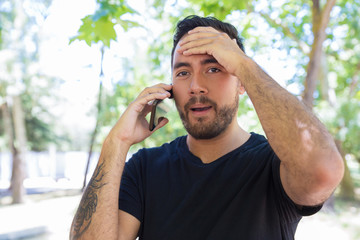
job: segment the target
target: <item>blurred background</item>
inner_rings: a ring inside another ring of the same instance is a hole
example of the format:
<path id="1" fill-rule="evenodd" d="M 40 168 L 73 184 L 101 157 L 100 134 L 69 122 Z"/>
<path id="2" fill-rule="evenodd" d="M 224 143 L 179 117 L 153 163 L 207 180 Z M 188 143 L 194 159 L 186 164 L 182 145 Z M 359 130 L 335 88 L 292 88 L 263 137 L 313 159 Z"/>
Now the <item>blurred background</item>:
<path id="1" fill-rule="evenodd" d="M 320 213 L 303 219 L 297 230 L 296 239 L 360 239 L 360 23 L 360 0 L 314 0 L 310 1 L 280 0 L 136 0 L 0 0 L 0 239 L 67 239 L 72 219 L 80 199 L 83 188 L 90 178 L 98 159 L 102 141 L 126 107 L 144 87 L 161 82 L 171 83 L 170 52 L 172 45 L 172 36 L 176 22 L 188 15 L 214 16 L 235 25 L 244 41 L 246 54 L 252 58 L 281 85 L 301 100 L 324 122 L 331 133 L 344 159 L 346 169 L 344 179 Z M 185 133 L 174 107 L 167 115 L 171 122 L 143 142 L 133 147 L 130 154 L 140 148 L 156 146 Z M 238 122 L 248 131 L 263 132 L 249 98 L 245 96 L 240 99 Z"/>

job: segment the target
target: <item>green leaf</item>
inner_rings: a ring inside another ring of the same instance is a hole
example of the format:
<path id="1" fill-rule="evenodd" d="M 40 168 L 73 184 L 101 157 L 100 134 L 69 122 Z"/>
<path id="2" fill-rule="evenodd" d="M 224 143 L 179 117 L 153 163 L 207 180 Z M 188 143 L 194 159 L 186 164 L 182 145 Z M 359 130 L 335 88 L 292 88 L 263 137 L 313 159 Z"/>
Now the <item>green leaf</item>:
<path id="1" fill-rule="evenodd" d="M 93 31 L 93 24 L 92 17 L 90 14 L 82 19 L 83 24 L 80 27 L 78 31 L 78 35 L 71 38 L 69 44 L 75 41 L 76 40 L 83 40 L 85 41 L 87 45 L 91 46 L 92 42 L 94 42 Z"/>
<path id="2" fill-rule="evenodd" d="M 116 33 L 114 29 L 114 25 L 115 25 L 110 19 L 106 18 L 102 18 L 100 19 L 94 23 L 94 34 L 95 42 L 101 41 L 103 42 L 105 46 L 110 47 L 110 40 L 115 40 L 116 38 Z"/>
<path id="3" fill-rule="evenodd" d="M 70 44 L 76 40 L 84 40 L 86 44 L 90 46 L 94 43 L 102 42 L 105 46 L 110 47 L 110 41 L 116 39 L 116 33 L 114 28 L 115 24 L 119 24 L 127 32 L 129 28 L 141 26 L 136 22 L 128 20 L 122 20 L 121 17 L 126 14 L 137 14 L 137 12 L 133 9 L 123 0 L 119 2 L 118 1 L 114 1 L 98 0 L 99 7 L 94 14 L 86 16 L 82 19 L 82 23 L 83 22 L 78 31 L 78 34 L 70 39 L 69 44 Z"/>

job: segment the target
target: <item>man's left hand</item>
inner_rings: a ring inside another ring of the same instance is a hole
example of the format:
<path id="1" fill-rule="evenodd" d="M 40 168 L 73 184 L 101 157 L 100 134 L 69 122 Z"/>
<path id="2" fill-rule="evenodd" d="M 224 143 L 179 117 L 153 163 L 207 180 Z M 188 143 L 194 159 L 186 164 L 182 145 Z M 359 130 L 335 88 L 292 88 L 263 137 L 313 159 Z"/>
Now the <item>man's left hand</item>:
<path id="1" fill-rule="evenodd" d="M 189 31 L 179 42 L 177 51 L 183 55 L 204 54 L 212 55 L 229 73 L 237 76 L 237 71 L 243 60 L 247 57 L 237 44 L 236 39 L 232 39 L 225 33 L 219 31 L 211 27 L 198 27 Z"/>

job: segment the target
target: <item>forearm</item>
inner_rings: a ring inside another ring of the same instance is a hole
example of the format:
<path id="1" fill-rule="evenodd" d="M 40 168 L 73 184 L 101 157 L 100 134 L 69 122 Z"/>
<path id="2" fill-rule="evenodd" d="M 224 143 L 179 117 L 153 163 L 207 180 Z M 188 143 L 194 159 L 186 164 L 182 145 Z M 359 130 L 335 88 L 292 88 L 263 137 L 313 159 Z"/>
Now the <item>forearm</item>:
<path id="1" fill-rule="evenodd" d="M 242 81 L 249 96 L 252 101 L 270 144 L 282 163 L 283 184 L 288 184 L 288 191 L 294 191 L 292 197 L 300 202 L 307 203 L 319 202 L 318 198 L 324 200 L 334 189 L 341 179 L 343 172 L 342 161 L 332 137 L 323 125 L 308 108 L 295 97 L 283 88 L 269 76 L 252 60 L 248 59 L 243 66 L 239 77 Z"/>
<path id="2" fill-rule="evenodd" d="M 126 146 L 119 143 L 108 137 L 104 142 L 99 161 L 93 175 L 86 188 L 75 216 L 71 228 L 70 235 L 70 239 L 117 239 L 119 226 L 118 221 L 118 199 L 120 182 L 124 166 L 127 153 L 129 148 Z"/>
<path id="3" fill-rule="evenodd" d="M 301 157 L 307 160 L 315 150 L 322 149 L 333 149 L 335 146 L 330 135 L 324 126 L 305 105 L 301 103 L 298 99 L 283 88 L 259 67 L 256 63 L 249 59 L 243 67 L 240 77 L 251 100 L 254 106 L 263 128 L 271 145 L 281 159 L 285 161 Z"/>
<path id="4" fill-rule="evenodd" d="M 129 150 L 130 146 L 142 141 L 153 133 L 149 130 L 149 125 L 145 117 L 150 112 L 151 107 L 148 103 L 157 99 L 164 99 L 170 96 L 169 90 L 173 87 L 171 85 L 163 84 L 158 84 L 151 87 L 145 88 L 133 102 L 128 107 L 119 119 L 108 135 L 103 145 L 99 161 L 92 177 L 84 193 L 71 227 L 70 234 L 70 239 L 134 239 L 138 232 L 140 226 L 140 222 L 130 214 L 119 210 L 118 203 L 120 184 L 127 154 Z M 164 118 L 153 131 L 162 127 L 169 121 Z"/>

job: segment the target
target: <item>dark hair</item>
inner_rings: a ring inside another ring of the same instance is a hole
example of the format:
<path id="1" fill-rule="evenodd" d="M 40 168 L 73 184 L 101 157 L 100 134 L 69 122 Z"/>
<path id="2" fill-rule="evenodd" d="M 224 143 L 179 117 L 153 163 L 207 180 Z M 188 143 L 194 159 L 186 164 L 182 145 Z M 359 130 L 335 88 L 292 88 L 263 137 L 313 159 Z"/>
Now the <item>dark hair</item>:
<path id="1" fill-rule="evenodd" d="M 239 37 L 237 29 L 232 25 L 228 23 L 223 22 L 213 17 L 200 17 L 195 15 L 191 15 L 178 22 L 173 39 L 173 48 L 171 54 L 171 64 L 172 64 L 174 53 L 176 46 L 182 37 L 189 31 L 197 27 L 202 26 L 209 26 L 227 34 L 231 39 L 236 39 L 236 42 L 243 52 L 245 52 L 244 45 L 243 47 L 242 39 Z"/>

